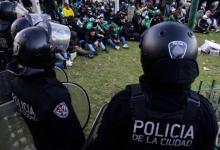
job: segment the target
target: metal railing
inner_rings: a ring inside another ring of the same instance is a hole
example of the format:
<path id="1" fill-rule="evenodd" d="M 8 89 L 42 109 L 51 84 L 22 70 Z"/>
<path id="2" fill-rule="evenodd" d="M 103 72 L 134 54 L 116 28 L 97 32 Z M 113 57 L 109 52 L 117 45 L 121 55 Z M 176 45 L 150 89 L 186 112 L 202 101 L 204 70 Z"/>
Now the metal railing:
<path id="1" fill-rule="evenodd" d="M 203 84 L 204 82 L 202 81 L 201 80 L 197 89 L 193 89 L 193 90 L 207 98 L 212 104 L 213 106 L 218 120 L 220 120 L 220 107 L 219 109 L 220 103 L 220 86 L 217 85 L 215 80 L 214 79 L 211 83 L 211 86 L 208 88 L 203 88 Z"/>

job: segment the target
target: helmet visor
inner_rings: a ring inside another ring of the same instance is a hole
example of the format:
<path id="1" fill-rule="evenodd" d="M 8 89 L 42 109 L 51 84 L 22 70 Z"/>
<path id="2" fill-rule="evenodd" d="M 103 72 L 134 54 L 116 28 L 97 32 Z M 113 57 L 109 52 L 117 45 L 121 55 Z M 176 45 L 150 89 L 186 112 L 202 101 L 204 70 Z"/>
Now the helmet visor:
<path id="1" fill-rule="evenodd" d="M 29 22 L 33 25 L 35 25 L 39 23 L 40 22 L 46 22 L 48 20 L 49 16 L 46 14 L 35 14 L 31 13 L 24 16 L 29 20 Z"/>
<path id="2" fill-rule="evenodd" d="M 66 51 L 69 45 L 70 39 L 70 30 L 67 26 L 59 24 L 53 22 L 49 22 L 51 30 L 50 37 L 50 41 L 54 47 L 55 48 L 61 50 Z"/>
<path id="3" fill-rule="evenodd" d="M 17 17 L 19 17 L 23 16 L 28 13 L 28 10 L 24 8 L 21 4 L 17 3 L 14 10 L 17 15 Z"/>
<path id="4" fill-rule="evenodd" d="M 50 44 L 51 42 L 52 48 L 64 51 L 66 51 L 69 45 L 71 32 L 70 31 L 69 27 L 67 27 L 67 26 L 52 22 L 45 20 L 47 21 L 40 22 L 36 25 L 42 27 L 47 32 L 49 36 L 49 39 L 48 37 Z"/>

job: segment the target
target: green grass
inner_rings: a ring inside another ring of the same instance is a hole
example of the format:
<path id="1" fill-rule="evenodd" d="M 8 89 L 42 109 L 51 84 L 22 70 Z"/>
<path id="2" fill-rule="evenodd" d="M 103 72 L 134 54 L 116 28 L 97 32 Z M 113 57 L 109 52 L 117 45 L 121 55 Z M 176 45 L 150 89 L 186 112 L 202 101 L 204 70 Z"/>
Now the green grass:
<path id="1" fill-rule="evenodd" d="M 217 84 L 220 85 L 220 57 L 215 57 L 207 55 L 201 55 L 203 54 L 199 55 L 198 60 L 197 58 L 199 65 L 200 71 L 200 75 L 196 80 L 195 84 L 192 86 L 194 87 L 198 86 L 199 80 L 200 80 L 204 81 L 204 85 L 205 87 L 209 87 L 211 86 L 211 82 L 212 80 L 216 80 Z M 220 33 L 213 33 L 211 34 L 196 34 L 198 43 L 199 46 L 203 44 L 204 42 L 204 40 L 213 40 L 217 43 L 220 43 Z M 209 71 L 204 71 L 204 67 L 207 67 L 211 70 Z"/>
<path id="2" fill-rule="evenodd" d="M 90 128 L 93 121 L 100 108 L 110 100 L 112 96 L 125 87 L 125 85 L 138 82 L 139 77 L 142 73 L 142 71 L 139 59 L 140 54 L 139 53 L 140 51 L 138 47 L 139 43 L 137 42 L 128 42 L 130 49 L 125 49 L 115 50 L 108 47 L 111 53 L 106 54 L 99 51 L 99 55 L 93 59 L 88 59 L 84 57 L 77 57 L 74 61 L 73 66 L 67 69 L 67 73 L 70 81 L 80 84 L 87 92 L 89 96 L 91 103 L 91 108 L 92 112 L 89 124 L 87 129 L 87 133 Z M 212 80 L 216 80 L 219 85 L 220 83 L 220 57 L 216 57 L 205 55 L 201 55 L 198 57 L 198 61 L 200 68 L 200 75 L 197 79 L 193 85 L 194 88 L 198 87 L 199 80 L 203 80 L 205 82 L 204 86 L 209 87 Z M 205 39 L 214 40 L 220 44 L 220 34 L 214 33 L 211 34 L 204 35 L 202 34 L 197 34 L 198 40 L 198 45 L 201 45 Z M 208 67 L 211 71 L 204 71 L 202 67 Z"/>
<path id="3" fill-rule="evenodd" d="M 213 40 L 218 43 L 220 43 L 220 33 L 214 33 L 204 34 L 196 33 L 198 44 L 198 45 L 202 45 L 204 42 L 204 40 Z"/>

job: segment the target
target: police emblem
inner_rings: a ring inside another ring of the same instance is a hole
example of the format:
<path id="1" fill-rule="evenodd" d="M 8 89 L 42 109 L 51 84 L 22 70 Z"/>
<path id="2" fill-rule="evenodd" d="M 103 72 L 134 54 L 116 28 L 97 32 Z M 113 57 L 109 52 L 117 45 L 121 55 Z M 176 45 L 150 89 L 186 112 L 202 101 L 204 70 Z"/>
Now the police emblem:
<path id="1" fill-rule="evenodd" d="M 169 43 L 168 46 L 169 52 L 171 59 L 180 59 L 184 58 L 187 48 L 187 44 L 185 42 L 181 41 L 173 41 Z"/>
<path id="2" fill-rule="evenodd" d="M 7 42 L 5 38 L 0 38 L 0 47 L 4 48 L 8 48 Z"/>
<path id="3" fill-rule="evenodd" d="M 67 117 L 69 113 L 69 111 L 67 105 L 66 106 L 65 102 L 62 102 L 58 104 L 53 111 L 53 113 L 57 116 L 61 118 L 67 118 Z"/>

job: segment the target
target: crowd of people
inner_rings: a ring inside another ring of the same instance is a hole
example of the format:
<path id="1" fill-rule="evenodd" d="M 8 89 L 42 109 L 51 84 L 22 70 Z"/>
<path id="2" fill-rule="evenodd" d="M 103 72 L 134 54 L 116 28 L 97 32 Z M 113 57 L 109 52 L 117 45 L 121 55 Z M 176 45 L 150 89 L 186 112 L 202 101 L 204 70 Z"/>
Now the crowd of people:
<path id="1" fill-rule="evenodd" d="M 97 49 L 100 48 L 104 52 L 108 53 L 107 45 L 117 50 L 121 48 L 130 48 L 126 41 L 129 40 L 139 41 L 142 33 L 147 29 L 158 23 L 165 21 L 173 21 L 185 24 L 187 23 L 189 18 L 190 4 L 184 1 L 172 0 L 167 1 L 163 5 L 160 0 L 152 1 L 154 0 L 148 0 L 144 2 L 134 1 L 130 1 L 121 1 L 119 11 L 115 12 L 114 3 L 102 2 L 95 1 L 93 2 L 89 1 L 83 2 L 68 3 L 64 2 L 57 5 L 57 10 L 53 19 L 63 24 L 67 25 L 71 28 L 72 34 L 71 38 L 72 42 L 70 48 L 75 47 L 74 49 L 80 54 L 87 56 L 88 58 L 92 58 L 97 55 Z M 219 1 L 215 2 L 208 5 L 206 1 L 202 1 L 196 14 L 196 21 L 195 30 L 196 32 L 207 33 L 210 31 L 219 32 L 218 26 L 220 22 L 219 21 Z M 71 65 L 73 64 L 68 62 L 67 65 Z"/>
<path id="2" fill-rule="evenodd" d="M 98 53 L 99 49 L 105 53 L 109 53 L 109 46 L 116 50 L 129 48 L 127 41 L 140 41 L 141 35 L 145 30 L 163 21 L 173 21 L 185 24 L 187 23 L 189 19 L 190 3 L 182 0 L 170 0 L 164 1 L 156 0 L 136 1 L 132 0 L 126 1 L 120 1 L 119 11 L 115 11 L 115 2 L 109 2 L 87 1 L 71 2 L 57 0 L 55 5 L 53 1 L 45 1 L 41 3 L 41 7 L 44 13 L 48 13 L 53 21 L 68 26 L 71 31 L 71 37 L 69 46 L 66 52 L 58 50 L 57 53 L 57 66 L 61 68 L 65 68 L 68 66 L 72 66 L 72 62 L 76 55 L 76 53 L 91 58 L 95 57 Z M 211 3 L 208 1 L 201 1 L 196 16 L 195 32 L 207 33 L 210 31 L 219 32 L 218 26 L 220 22 L 220 6 L 218 1 Z M 29 10 L 30 4 L 26 1 L 22 1 L 24 6 Z"/>

